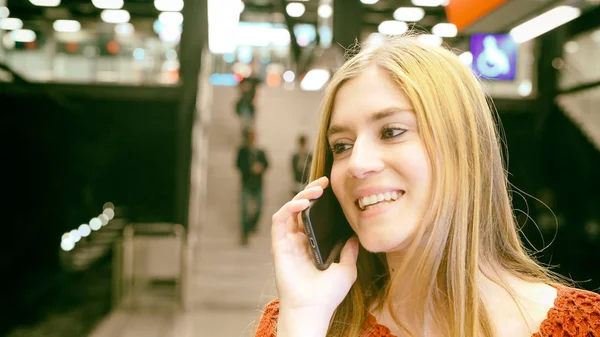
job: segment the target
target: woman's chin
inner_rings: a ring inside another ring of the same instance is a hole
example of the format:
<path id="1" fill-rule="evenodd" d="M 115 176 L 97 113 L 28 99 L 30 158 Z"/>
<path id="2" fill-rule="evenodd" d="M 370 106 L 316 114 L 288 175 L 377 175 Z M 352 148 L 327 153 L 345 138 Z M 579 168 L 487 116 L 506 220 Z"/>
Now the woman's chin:
<path id="1" fill-rule="evenodd" d="M 359 235 L 359 239 L 361 244 L 364 249 L 372 253 L 384 253 L 396 251 L 401 247 L 405 246 L 403 239 L 399 238 L 391 239 L 390 237 L 364 236 Z"/>

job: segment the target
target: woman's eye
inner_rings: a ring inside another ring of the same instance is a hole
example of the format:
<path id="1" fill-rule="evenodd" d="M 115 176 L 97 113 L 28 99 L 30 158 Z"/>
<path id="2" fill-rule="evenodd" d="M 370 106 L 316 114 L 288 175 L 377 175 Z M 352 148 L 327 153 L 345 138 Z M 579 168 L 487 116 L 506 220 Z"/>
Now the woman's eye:
<path id="1" fill-rule="evenodd" d="M 381 135 L 383 139 L 387 139 L 392 138 L 399 136 L 407 131 L 406 129 L 400 128 L 394 127 L 396 128 L 390 127 L 385 127 L 382 131 L 382 135 Z"/>
<path id="2" fill-rule="evenodd" d="M 338 143 L 334 143 L 331 147 L 331 151 L 335 154 L 339 154 L 349 149 L 350 148 L 350 144 Z"/>

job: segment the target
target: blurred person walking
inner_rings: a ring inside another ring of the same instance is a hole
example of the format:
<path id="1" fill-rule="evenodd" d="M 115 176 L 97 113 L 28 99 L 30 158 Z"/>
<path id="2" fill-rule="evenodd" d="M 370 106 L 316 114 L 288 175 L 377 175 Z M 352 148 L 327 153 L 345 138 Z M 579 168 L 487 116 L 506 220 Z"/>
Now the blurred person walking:
<path id="1" fill-rule="evenodd" d="M 242 245 L 247 245 L 249 235 L 256 231 L 262 208 L 263 201 L 262 188 L 263 176 L 269 165 L 265 151 L 255 146 L 256 136 L 254 129 L 248 129 L 245 133 L 245 143 L 239 148 L 236 162 L 237 168 L 240 172 L 242 181 L 241 186 L 241 208 L 242 236 L 241 241 Z"/>
<path id="2" fill-rule="evenodd" d="M 294 196 L 304 189 L 305 185 L 308 181 L 310 175 L 310 171 L 312 160 L 312 153 L 308 150 L 307 141 L 307 136 L 303 134 L 298 137 L 297 142 L 297 151 L 293 154 L 291 163 L 294 180 L 294 184 L 292 190 L 292 196 Z"/>
<path id="3" fill-rule="evenodd" d="M 239 91 L 239 97 L 235 105 L 236 112 L 240 118 L 243 133 L 254 126 L 255 115 L 256 111 L 256 103 L 257 93 L 262 82 L 258 75 L 258 67 L 256 63 L 252 63 L 251 75 L 243 79 L 238 85 Z"/>

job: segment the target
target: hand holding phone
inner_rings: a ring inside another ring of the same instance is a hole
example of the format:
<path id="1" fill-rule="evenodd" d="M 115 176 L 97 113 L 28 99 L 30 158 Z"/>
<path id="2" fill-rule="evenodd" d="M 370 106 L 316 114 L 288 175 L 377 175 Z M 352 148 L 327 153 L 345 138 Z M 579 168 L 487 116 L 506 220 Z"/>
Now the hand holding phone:
<path id="1" fill-rule="evenodd" d="M 309 239 L 309 243 L 315 265 L 318 269 L 323 270 L 327 269 L 334 261 L 336 262 L 342 249 L 345 244 L 354 234 L 344 215 L 340 205 L 331 189 L 325 189 L 321 197 L 311 200 L 310 206 L 302 212 L 302 220 L 304 227 L 305 233 Z"/>
<path id="2" fill-rule="evenodd" d="M 314 181 L 289 202 L 273 215 L 272 234 L 272 250 L 276 281 L 280 302 L 280 313 L 289 312 L 310 312 L 316 316 L 322 317 L 327 325 L 332 314 L 339 304 L 347 294 L 357 277 L 357 270 L 356 263 L 358 252 L 358 242 L 356 238 L 348 239 L 339 253 L 339 263 L 331 263 L 326 270 L 320 270 L 315 267 L 309 239 L 305 233 L 303 226 L 298 220 L 299 214 L 310 206 L 309 200 L 316 200 L 323 196 L 328 184 L 328 179 L 324 177 Z M 317 226 L 317 222 L 313 221 L 313 227 Z M 316 208 L 313 203 L 312 212 Z M 317 236 L 321 233 L 315 230 Z M 315 214 L 311 213 L 311 220 Z"/>

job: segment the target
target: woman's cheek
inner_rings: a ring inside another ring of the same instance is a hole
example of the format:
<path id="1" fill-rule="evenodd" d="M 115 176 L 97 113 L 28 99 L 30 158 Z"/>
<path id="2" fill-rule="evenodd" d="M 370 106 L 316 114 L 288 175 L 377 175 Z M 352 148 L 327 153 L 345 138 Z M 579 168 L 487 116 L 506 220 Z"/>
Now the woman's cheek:
<path id="1" fill-rule="evenodd" d="M 333 190 L 334 194 L 340 203 L 341 203 L 341 196 L 343 196 L 343 190 L 342 192 L 343 182 L 343 176 L 340 175 L 340 169 L 339 165 L 334 164 L 332 167 L 330 179 L 330 186 Z"/>

